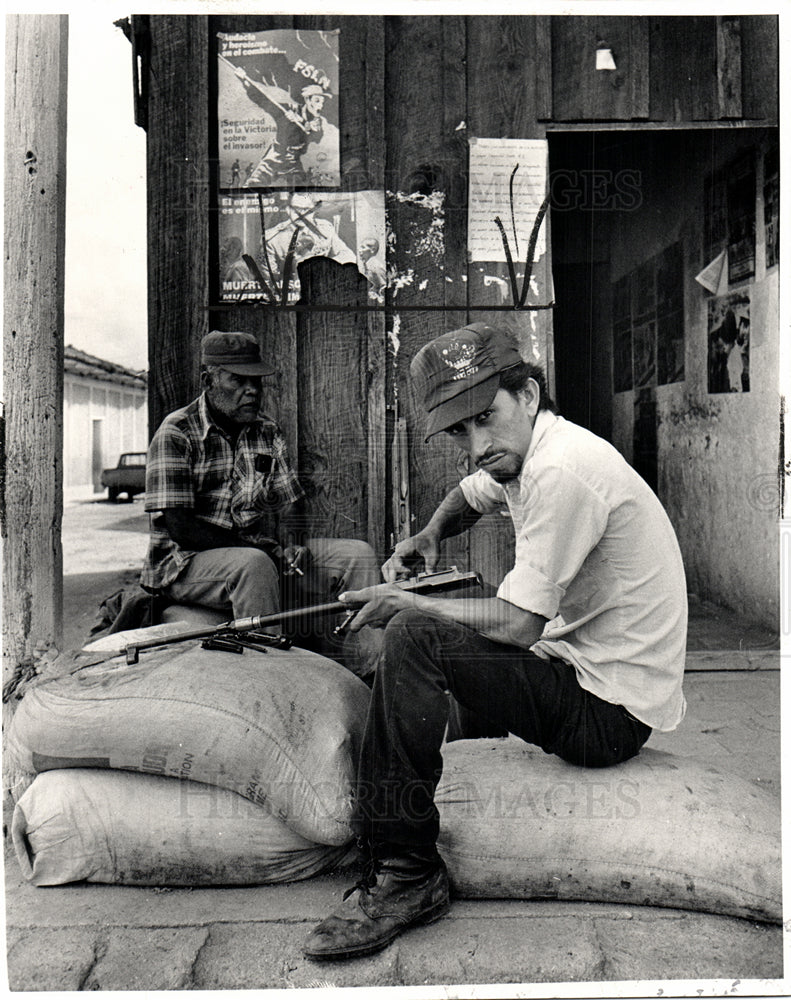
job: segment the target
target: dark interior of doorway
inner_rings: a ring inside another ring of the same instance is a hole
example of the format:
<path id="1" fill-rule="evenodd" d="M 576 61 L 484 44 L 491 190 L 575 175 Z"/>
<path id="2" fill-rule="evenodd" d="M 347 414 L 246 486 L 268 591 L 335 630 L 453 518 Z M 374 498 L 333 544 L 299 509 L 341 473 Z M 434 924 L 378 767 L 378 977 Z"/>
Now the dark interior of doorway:
<path id="1" fill-rule="evenodd" d="M 603 338 L 609 335 L 611 307 L 611 245 L 615 215 L 643 210 L 639 171 L 651 157 L 655 136 L 625 131 L 574 131 L 549 134 L 550 191 L 552 210 L 552 260 L 555 304 L 554 317 L 555 387 L 556 401 L 563 416 L 608 440 L 612 439 L 613 372 L 610 352 L 603 349 Z M 635 393 L 635 430 L 632 463 L 655 491 L 657 487 L 657 445 L 654 388 Z"/>
<path id="2" fill-rule="evenodd" d="M 608 242 L 610 216 L 612 212 L 633 211 L 640 195 L 629 191 L 629 183 L 619 171 L 629 171 L 634 138 L 629 132 L 552 132 L 549 137 L 552 260 L 555 306 L 553 319 L 555 352 L 556 400 L 564 416 L 608 439 L 611 435 L 612 374 L 608 359 L 595 349 L 597 332 L 610 312 L 610 248 Z"/>

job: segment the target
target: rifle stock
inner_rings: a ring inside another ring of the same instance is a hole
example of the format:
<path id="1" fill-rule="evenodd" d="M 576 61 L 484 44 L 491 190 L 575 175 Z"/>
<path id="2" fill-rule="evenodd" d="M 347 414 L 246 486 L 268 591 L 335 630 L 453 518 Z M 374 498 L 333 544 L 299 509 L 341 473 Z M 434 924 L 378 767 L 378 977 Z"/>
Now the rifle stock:
<path id="1" fill-rule="evenodd" d="M 348 616 L 343 625 L 347 625 L 356 611 L 363 607 L 364 602 L 333 602 L 232 620 L 217 625 L 134 642 L 127 645 L 125 649 L 127 664 L 138 663 L 140 651 L 192 640 L 227 637 L 297 620 L 347 612 Z M 447 592 L 465 589 L 481 585 L 481 576 L 473 571 L 461 572 L 454 566 L 449 570 L 437 573 L 425 573 L 396 583 L 400 588 L 408 591 L 427 594 Z M 382 588 L 388 584 L 378 584 Z"/>

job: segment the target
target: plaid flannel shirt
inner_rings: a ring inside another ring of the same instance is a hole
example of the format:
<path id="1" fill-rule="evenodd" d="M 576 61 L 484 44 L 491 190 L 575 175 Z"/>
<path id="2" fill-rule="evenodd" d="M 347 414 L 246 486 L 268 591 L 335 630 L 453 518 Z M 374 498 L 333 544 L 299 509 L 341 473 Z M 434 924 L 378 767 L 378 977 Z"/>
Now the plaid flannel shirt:
<path id="1" fill-rule="evenodd" d="M 149 548 L 141 577 L 141 586 L 154 591 L 167 586 L 177 578 L 194 553 L 180 548 L 166 532 L 162 511 L 169 508 L 186 508 L 194 510 L 196 517 L 229 530 L 258 546 L 277 546 L 278 513 L 304 495 L 295 473 L 290 467 L 284 438 L 275 422 L 265 417 L 242 427 L 235 444 L 211 419 L 204 394 L 185 407 L 168 415 L 155 433 L 148 451 L 145 510 L 152 513 Z"/>

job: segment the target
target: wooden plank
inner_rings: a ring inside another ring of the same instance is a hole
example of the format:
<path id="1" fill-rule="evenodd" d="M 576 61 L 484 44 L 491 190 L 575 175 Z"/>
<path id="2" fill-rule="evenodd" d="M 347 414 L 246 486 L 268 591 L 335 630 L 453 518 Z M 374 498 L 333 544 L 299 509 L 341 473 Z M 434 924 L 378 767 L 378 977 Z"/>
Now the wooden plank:
<path id="1" fill-rule="evenodd" d="M 326 259 L 312 258 L 299 266 L 304 298 L 306 302 L 345 301 L 350 307 L 345 312 L 300 314 L 298 318 L 298 413 L 300 477 L 307 494 L 308 529 L 315 536 L 366 538 L 368 509 L 366 478 L 368 463 L 368 425 L 366 409 L 367 398 L 364 323 L 353 307 L 367 305 L 367 281 L 352 264 L 342 265 Z"/>
<path id="2" fill-rule="evenodd" d="M 629 19 L 630 25 L 630 54 L 633 70 L 630 75 L 631 97 L 631 116 L 633 120 L 647 119 L 650 111 L 650 94 L 648 69 L 650 58 L 650 45 L 649 18 L 645 16 L 634 16 Z"/>
<path id="3" fill-rule="evenodd" d="M 778 81 L 779 71 L 778 48 L 779 43 L 778 20 L 777 15 L 741 16 L 742 84 L 742 113 L 745 119 L 769 119 L 777 125 L 778 111 Z"/>
<path id="4" fill-rule="evenodd" d="M 717 89 L 719 118 L 742 118 L 742 63 L 740 18 L 731 16 L 717 16 L 716 21 L 717 65 Z"/>
<path id="5" fill-rule="evenodd" d="M 332 24 L 340 28 L 340 66 L 341 182 L 344 190 L 381 190 L 384 185 L 385 154 L 384 145 L 384 19 L 380 17 L 346 17 L 332 18 Z"/>
<path id="6" fill-rule="evenodd" d="M 62 642 L 63 623 L 62 586 L 63 307 L 65 228 L 67 48 L 68 20 L 65 15 L 9 15 L 6 20 L 4 342 L 5 400 L 5 482 L 2 532 L 4 543 L 3 594 L 3 683 L 10 681 L 16 668 Z"/>
<path id="7" fill-rule="evenodd" d="M 411 494 L 411 522 L 404 531 L 415 531 L 424 525 L 446 492 L 458 481 L 456 449 L 441 440 L 423 441 L 425 417 L 420 400 L 416 400 L 408 374 L 408 363 L 426 341 L 466 322 L 466 292 L 453 287 L 461 284 L 460 259 L 465 243 L 457 244 L 465 225 L 460 206 L 465 203 L 466 133 L 457 127 L 466 120 L 465 39 L 464 19 L 456 17 L 393 17 L 385 20 L 386 168 L 389 222 L 396 240 L 388 249 L 388 262 L 397 279 L 387 295 L 393 393 L 397 398 L 398 414 L 407 420 Z M 459 310 L 397 313 L 401 305 L 460 306 Z M 451 545 L 445 558 L 461 560 Z M 458 234 L 452 247 L 447 232 Z"/>
<path id="8" fill-rule="evenodd" d="M 534 85 L 534 117 L 538 120 L 549 120 L 553 118 L 552 71 L 552 41 L 551 18 L 546 15 L 538 15 L 531 19 L 535 33 L 535 42 L 533 63 L 535 68 Z"/>
<path id="9" fill-rule="evenodd" d="M 177 16 L 157 15 L 149 18 L 150 58 L 147 158 L 148 194 L 148 258 L 149 396 L 149 430 L 152 435 L 165 415 L 193 398 L 198 388 L 200 338 L 209 330 L 209 237 L 208 114 L 209 34 L 208 17 L 200 15 Z"/>
<path id="10" fill-rule="evenodd" d="M 687 122 L 699 120 L 712 120 L 717 118 L 716 65 L 716 21 L 714 17 L 661 16 L 650 18 L 650 46 L 649 69 L 650 88 L 649 117 L 655 121 L 670 121 Z"/>
<path id="11" fill-rule="evenodd" d="M 628 120 L 634 117 L 632 104 L 633 88 L 632 80 L 635 75 L 644 72 L 644 68 L 635 64 L 631 52 L 631 17 L 557 16 L 552 18 L 552 60 L 553 120 Z M 599 46 L 610 48 L 616 65 L 616 70 L 596 70 L 596 51 Z"/>
<path id="12" fill-rule="evenodd" d="M 367 481 L 368 510 L 367 514 L 368 540 L 383 562 L 387 554 L 387 514 L 390 496 L 387 491 L 387 375 L 386 322 L 384 312 L 369 312 L 366 316 L 365 368 L 367 391 L 367 436 L 368 448 Z M 353 135 L 347 139 L 348 146 L 341 146 L 344 168 L 344 183 L 351 185 L 351 173 L 354 159 L 367 160 L 367 184 L 371 189 L 385 191 L 385 102 L 384 83 L 385 47 L 384 18 L 359 18 L 363 29 L 356 32 L 349 44 L 349 59 L 358 58 L 365 69 L 365 101 L 359 102 L 354 94 L 349 99 L 364 107 L 362 150 L 356 154 Z M 355 38 L 358 52 L 356 58 L 353 47 Z"/>

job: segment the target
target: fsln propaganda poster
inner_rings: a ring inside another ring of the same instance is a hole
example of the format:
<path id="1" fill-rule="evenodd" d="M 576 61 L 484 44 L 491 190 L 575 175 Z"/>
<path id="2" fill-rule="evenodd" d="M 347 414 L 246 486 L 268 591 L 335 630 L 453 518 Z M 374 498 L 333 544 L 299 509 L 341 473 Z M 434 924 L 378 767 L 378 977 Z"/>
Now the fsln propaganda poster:
<path id="1" fill-rule="evenodd" d="M 340 165 L 338 119 L 338 88 L 339 78 L 338 31 L 276 30 L 269 31 L 217 34 L 218 72 L 218 143 L 221 189 L 265 189 L 275 187 L 337 187 L 340 182 Z"/>
<path id="2" fill-rule="evenodd" d="M 383 192 L 271 191 L 267 194 L 245 194 L 221 197 L 219 208 L 219 286 L 221 302 L 252 300 L 286 304 L 298 302 L 301 292 L 297 265 L 310 257 L 327 257 L 341 264 L 354 263 L 368 282 L 368 294 L 372 301 L 383 302 L 386 280 L 385 259 L 385 217 Z"/>

